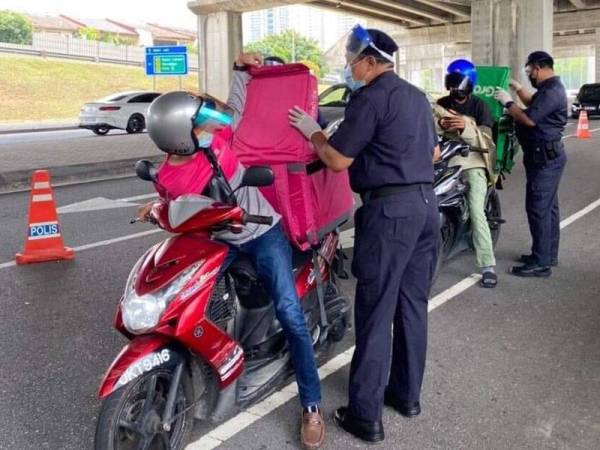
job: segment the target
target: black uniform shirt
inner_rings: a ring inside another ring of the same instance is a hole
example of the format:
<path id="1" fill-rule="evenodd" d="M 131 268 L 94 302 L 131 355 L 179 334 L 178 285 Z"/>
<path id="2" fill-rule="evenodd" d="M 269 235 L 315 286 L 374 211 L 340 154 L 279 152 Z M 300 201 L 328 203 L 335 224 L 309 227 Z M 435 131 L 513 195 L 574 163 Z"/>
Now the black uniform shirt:
<path id="1" fill-rule="evenodd" d="M 487 105 L 484 101 L 477 97 L 470 95 L 466 101 L 462 104 L 455 101 L 449 96 L 443 97 L 438 100 L 439 105 L 448 110 L 452 110 L 461 115 L 465 115 L 473 118 L 478 126 L 485 126 L 493 129 L 494 122 L 491 116 L 490 111 Z"/>
<path id="2" fill-rule="evenodd" d="M 406 185 L 420 183 L 433 183 L 433 166 L 432 162 L 433 150 L 438 141 L 434 125 L 431 106 L 424 93 L 409 83 L 401 79 L 392 70 L 384 73 L 368 85 L 357 91 L 351 98 L 346 109 L 344 120 L 337 131 L 329 140 L 330 145 L 345 156 L 354 159 L 349 171 L 351 186 L 355 192 L 362 193 L 385 186 L 394 185 Z"/>
<path id="3" fill-rule="evenodd" d="M 560 140 L 567 122 L 567 99 L 565 90 L 558 76 L 554 76 L 539 84 L 537 92 L 533 95 L 531 105 L 524 111 L 530 119 L 537 124 L 535 127 L 528 127 L 517 123 L 517 135 L 522 146 L 527 147 L 538 145 L 545 142 L 551 142 Z"/>

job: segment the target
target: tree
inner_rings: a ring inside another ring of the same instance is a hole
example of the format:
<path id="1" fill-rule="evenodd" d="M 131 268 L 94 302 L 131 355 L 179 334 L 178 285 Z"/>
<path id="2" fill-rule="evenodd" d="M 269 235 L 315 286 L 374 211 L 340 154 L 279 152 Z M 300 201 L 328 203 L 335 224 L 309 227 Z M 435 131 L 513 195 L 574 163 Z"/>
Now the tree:
<path id="1" fill-rule="evenodd" d="M 277 56 L 283 59 L 287 62 L 309 62 L 315 65 L 318 69 L 319 75 L 323 76 L 327 73 L 328 69 L 323 57 L 323 54 L 316 40 L 307 38 L 292 30 L 287 30 L 279 34 L 271 34 L 259 41 L 254 42 L 246 46 L 244 50 L 247 52 L 258 52 L 265 56 Z"/>
<path id="2" fill-rule="evenodd" d="M 19 44 L 30 45 L 32 44 L 32 35 L 33 29 L 31 24 L 24 15 L 6 10 L 0 11 L 0 42 Z"/>
<path id="3" fill-rule="evenodd" d="M 99 30 L 96 29 L 92 27 L 83 27 L 78 30 L 78 36 L 86 40 L 90 40 L 95 41 L 99 40 L 100 34 Z"/>

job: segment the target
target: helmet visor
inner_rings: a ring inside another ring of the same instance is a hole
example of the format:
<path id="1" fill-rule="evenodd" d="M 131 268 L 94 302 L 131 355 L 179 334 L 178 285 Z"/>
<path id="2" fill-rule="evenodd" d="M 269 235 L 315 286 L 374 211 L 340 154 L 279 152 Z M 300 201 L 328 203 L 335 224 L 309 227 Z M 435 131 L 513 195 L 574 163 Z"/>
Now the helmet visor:
<path id="1" fill-rule="evenodd" d="M 233 121 L 233 110 L 226 104 L 206 94 L 202 96 L 202 103 L 198 110 L 192 119 L 195 128 L 200 128 L 208 132 L 214 132 L 224 127 L 231 125 Z"/>

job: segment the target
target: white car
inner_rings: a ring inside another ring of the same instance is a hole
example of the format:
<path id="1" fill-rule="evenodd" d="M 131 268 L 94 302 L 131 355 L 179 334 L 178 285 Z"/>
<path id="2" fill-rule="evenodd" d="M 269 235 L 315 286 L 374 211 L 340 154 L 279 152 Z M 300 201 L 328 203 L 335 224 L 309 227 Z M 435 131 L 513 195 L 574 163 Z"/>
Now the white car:
<path id="1" fill-rule="evenodd" d="M 146 127 L 146 118 L 148 109 L 151 103 L 160 93 L 145 91 L 137 91 L 133 92 L 124 92 L 115 94 L 91 103 L 87 103 L 81 108 L 79 116 L 79 127 L 89 129 L 98 135 L 106 135 L 110 129 L 123 129 L 130 133 L 141 133 Z"/>

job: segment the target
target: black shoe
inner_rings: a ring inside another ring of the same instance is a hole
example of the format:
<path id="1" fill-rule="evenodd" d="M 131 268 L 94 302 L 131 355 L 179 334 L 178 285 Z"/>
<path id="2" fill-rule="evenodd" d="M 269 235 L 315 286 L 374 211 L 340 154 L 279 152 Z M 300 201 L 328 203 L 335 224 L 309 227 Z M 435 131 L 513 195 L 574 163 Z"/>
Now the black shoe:
<path id="1" fill-rule="evenodd" d="M 521 255 L 519 261 L 525 264 L 531 265 L 535 265 L 536 263 L 535 258 L 534 260 L 533 255 L 529 254 L 527 255 Z M 554 256 L 551 261 L 551 266 L 558 266 L 558 259 Z"/>
<path id="2" fill-rule="evenodd" d="M 550 266 L 540 266 L 536 264 L 524 264 L 526 265 L 512 267 L 511 272 L 513 275 L 521 277 L 549 277 L 552 272 Z"/>
<path id="3" fill-rule="evenodd" d="M 379 442 L 384 440 L 384 430 L 382 421 L 370 422 L 356 417 L 351 414 L 348 407 L 339 407 L 334 413 L 333 419 L 335 423 L 347 432 L 362 440 L 369 442 Z"/>
<path id="4" fill-rule="evenodd" d="M 410 418 L 418 416 L 421 412 L 420 402 L 416 401 L 410 402 L 397 400 L 390 394 L 386 392 L 384 396 L 384 404 L 393 408 L 399 413 L 404 416 Z"/>

